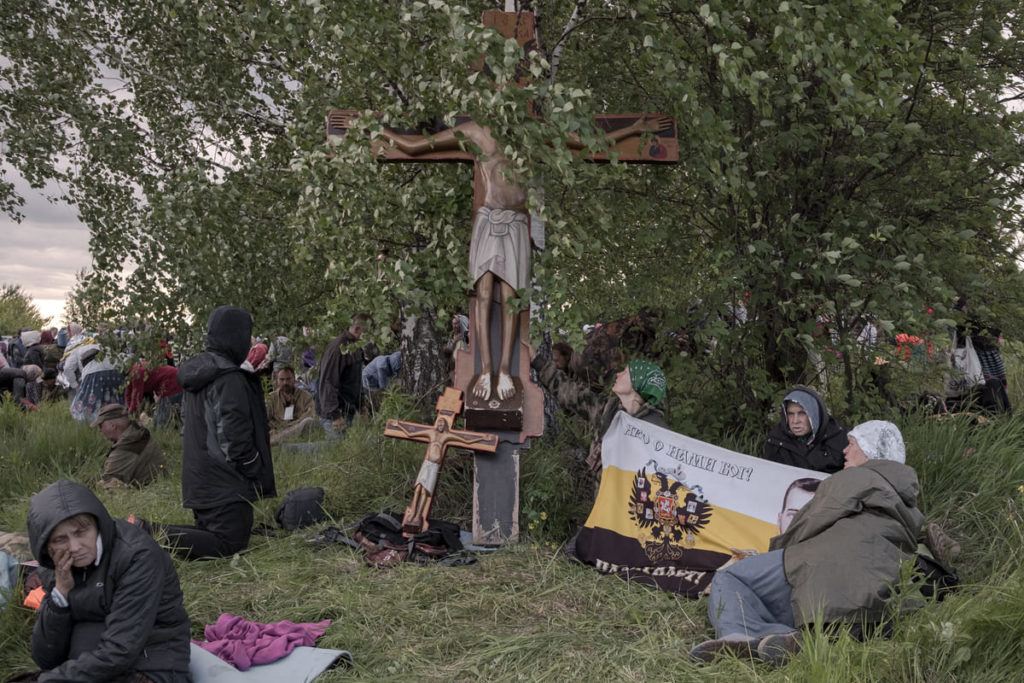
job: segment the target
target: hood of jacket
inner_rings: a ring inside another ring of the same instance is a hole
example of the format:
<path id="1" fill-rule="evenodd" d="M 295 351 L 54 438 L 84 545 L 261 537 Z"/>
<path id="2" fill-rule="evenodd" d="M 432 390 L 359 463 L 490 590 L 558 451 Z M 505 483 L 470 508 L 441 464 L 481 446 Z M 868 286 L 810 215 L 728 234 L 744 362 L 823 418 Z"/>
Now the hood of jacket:
<path id="1" fill-rule="evenodd" d="M 206 350 L 210 352 L 225 356 L 237 366 L 245 361 L 250 348 L 253 325 L 252 316 L 244 309 L 234 306 L 221 306 L 213 310 L 208 319 L 206 335 Z"/>
<path id="2" fill-rule="evenodd" d="M 34 556 L 41 565 L 50 569 L 54 569 L 54 564 L 46 549 L 49 538 L 56 526 L 66 519 L 82 513 L 88 513 L 96 519 L 100 536 L 105 550 L 111 547 L 114 530 L 114 522 L 105 508 L 92 491 L 80 484 L 66 480 L 60 480 L 51 484 L 31 498 L 27 523 L 31 548 Z"/>
<path id="3" fill-rule="evenodd" d="M 199 354 L 182 363 L 177 372 L 177 380 L 184 390 L 194 393 L 199 392 L 216 378 L 224 374 L 237 371 L 242 372 L 240 365 L 232 363 L 230 359 L 219 353 L 208 351 Z"/>
<path id="4" fill-rule="evenodd" d="M 916 508 L 920 491 L 919 481 L 914 469 L 904 464 L 891 460 L 869 460 L 858 467 L 872 470 L 884 478 L 898 494 L 903 503 L 909 508 Z"/>
<path id="5" fill-rule="evenodd" d="M 830 416 L 824 402 L 823 398 L 814 389 L 799 384 L 786 393 L 786 396 L 795 391 L 803 392 L 810 395 L 812 399 L 816 401 L 818 408 L 818 420 L 817 424 L 812 424 L 812 437 L 809 443 L 815 443 L 819 440 L 819 435 L 823 434 L 822 429 L 830 421 Z M 789 427 L 786 411 L 786 402 L 785 398 L 781 402 L 780 407 L 781 411 L 780 426 L 785 434 L 795 439 L 798 438 L 791 431 Z"/>

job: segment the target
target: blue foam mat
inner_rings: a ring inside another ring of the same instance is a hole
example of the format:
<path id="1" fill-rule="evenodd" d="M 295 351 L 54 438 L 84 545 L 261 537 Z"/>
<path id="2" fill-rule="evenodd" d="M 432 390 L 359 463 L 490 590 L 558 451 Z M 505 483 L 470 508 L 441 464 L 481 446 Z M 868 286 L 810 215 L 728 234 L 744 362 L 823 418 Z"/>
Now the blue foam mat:
<path id="1" fill-rule="evenodd" d="M 309 647 L 297 647 L 287 656 L 275 662 L 251 667 L 248 671 L 240 671 L 232 665 L 192 643 L 190 669 L 194 683 L 281 683 L 286 681 L 290 683 L 306 683 L 314 680 L 317 676 L 340 660 L 350 664 L 353 660 L 351 654 L 347 651 Z"/>

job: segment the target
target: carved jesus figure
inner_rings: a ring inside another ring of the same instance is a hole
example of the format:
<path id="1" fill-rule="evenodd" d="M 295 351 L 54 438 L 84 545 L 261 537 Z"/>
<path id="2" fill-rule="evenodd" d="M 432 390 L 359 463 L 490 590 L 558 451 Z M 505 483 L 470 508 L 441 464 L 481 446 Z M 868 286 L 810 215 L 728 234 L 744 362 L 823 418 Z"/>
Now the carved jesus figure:
<path id="1" fill-rule="evenodd" d="M 403 529 L 417 534 L 424 529 L 436 486 L 439 472 L 444 460 L 447 448 L 451 446 L 492 451 L 496 446 L 496 438 L 491 434 L 480 434 L 466 431 L 452 430 L 450 420 L 454 417 L 450 412 L 448 416 L 439 415 L 432 430 L 427 426 L 395 420 L 388 420 L 385 434 L 389 436 L 427 441 L 427 451 L 416 480 L 413 499 L 406 512 L 403 522 Z"/>
<path id="2" fill-rule="evenodd" d="M 434 151 L 461 150 L 462 140 L 468 140 L 478 148 L 477 161 L 483 184 L 483 204 L 475 212 L 470 249 L 470 269 L 475 291 L 475 344 L 481 358 L 481 372 L 471 391 L 478 398 L 489 400 L 495 391 L 499 399 L 505 400 L 514 396 L 516 390 L 512 379 L 511 364 L 516 333 L 516 311 L 507 303 L 516 290 L 530 286 L 530 241 L 526 186 L 521 183 L 488 127 L 469 120 L 433 135 L 403 134 L 384 128 L 383 135 L 405 154 L 415 156 Z M 642 116 L 629 125 L 606 133 L 611 144 L 648 132 L 661 132 L 673 125 L 669 116 Z M 496 292 L 501 311 L 501 334 L 500 357 L 497 364 L 497 386 L 492 388 L 495 360 L 491 356 L 490 315 Z M 347 128 L 355 122 L 355 115 L 339 121 L 337 126 Z M 583 144 L 575 137 L 568 142 L 571 149 L 583 149 Z"/>

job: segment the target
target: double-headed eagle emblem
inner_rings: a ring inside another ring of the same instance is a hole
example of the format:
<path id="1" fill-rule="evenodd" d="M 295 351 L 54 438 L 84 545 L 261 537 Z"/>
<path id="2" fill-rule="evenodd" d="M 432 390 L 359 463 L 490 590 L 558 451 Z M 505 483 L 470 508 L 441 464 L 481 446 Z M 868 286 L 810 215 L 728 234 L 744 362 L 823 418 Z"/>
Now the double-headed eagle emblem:
<path id="1" fill-rule="evenodd" d="M 681 482 L 670 480 L 665 474 L 655 471 L 650 477 L 645 466 L 635 476 L 629 507 L 630 518 L 638 525 L 646 554 L 651 561 L 675 560 L 681 557 L 683 547 L 690 548 L 696 543 L 695 535 L 700 533 L 710 521 L 713 509 L 704 497 L 698 486 L 689 491 Z"/>

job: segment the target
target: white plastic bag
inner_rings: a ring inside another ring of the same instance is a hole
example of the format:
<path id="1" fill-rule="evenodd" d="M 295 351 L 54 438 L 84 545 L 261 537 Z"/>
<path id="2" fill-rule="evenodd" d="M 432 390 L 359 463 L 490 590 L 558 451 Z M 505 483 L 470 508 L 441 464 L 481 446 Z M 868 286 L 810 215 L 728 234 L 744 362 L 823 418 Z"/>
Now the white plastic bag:
<path id="1" fill-rule="evenodd" d="M 976 386 L 985 382 L 984 375 L 979 358 L 974 348 L 972 340 L 969 336 L 964 338 L 964 345 L 961 349 L 957 347 L 957 339 L 955 335 L 950 357 L 951 372 L 947 374 L 945 392 L 946 396 L 952 398 L 962 397 L 969 392 Z"/>

